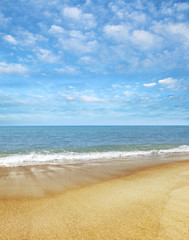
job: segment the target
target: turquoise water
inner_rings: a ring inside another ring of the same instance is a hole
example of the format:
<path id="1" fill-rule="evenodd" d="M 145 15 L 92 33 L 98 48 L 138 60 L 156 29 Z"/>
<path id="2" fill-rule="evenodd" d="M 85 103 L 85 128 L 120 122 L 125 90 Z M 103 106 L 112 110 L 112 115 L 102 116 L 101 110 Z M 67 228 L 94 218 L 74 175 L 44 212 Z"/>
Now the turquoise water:
<path id="1" fill-rule="evenodd" d="M 147 156 L 162 155 L 168 155 L 180 153 L 189 153 L 189 126 L 45 126 L 41 127 L 0 127 L 0 166 L 14 166 L 32 164 L 39 164 L 50 163 L 54 164 L 59 163 L 70 163 L 102 159 L 104 160 L 123 157 L 128 158 L 131 156 L 135 156 L 135 157 L 143 155 Z"/>

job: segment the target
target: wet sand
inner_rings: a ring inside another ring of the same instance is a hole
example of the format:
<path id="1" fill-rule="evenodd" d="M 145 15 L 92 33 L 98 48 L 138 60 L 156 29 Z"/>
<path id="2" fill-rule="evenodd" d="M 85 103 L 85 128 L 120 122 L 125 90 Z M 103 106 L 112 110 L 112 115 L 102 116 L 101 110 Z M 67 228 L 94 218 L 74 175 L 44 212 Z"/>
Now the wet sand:
<path id="1" fill-rule="evenodd" d="M 105 173 L 101 175 L 101 182 L 91 180 L 90 184 L 70 188 L 62 192 L 57 191 L 48 193 L 41 192 L 29 195 L 37 189 L 35 184 L 36 178 L 34 178 L 27 187 L 27 182 L 24 187 L 33 189 L 25 192 L 28 194 L 15 195 L 19 189 L 19 181 L 23 181 L 21 173 L 20 180 L 16 182 L 17 189 L 9 188 L 7 196 L 5 185 L 1 185 L 5 189 L 1 189 L 0 210 L 0 239 L 19 240 L 38 240 L 42 239 L 46 240 L 59 239 L 70 240 L 111 239 L 146 240 L 150 239 L 165 240 L 189 240 L 189 161 L 178 162 L 149 167 L 145 169 L 140 169 L 130 172 L 128 176 L 116 177 L 116 172 L 110 171 L 113 175 L 110 181 Z M 1 180 L 5 179 L 4 184 L 9 178 L 10 183 L 15 177 L 15 172 L 11 174 L 7 173 L 3 174 L 5 170 L 1 169 Z M 90 169 L 85 176 L 90 175 Z M 11 189 L 15 192 L 11 194 Z"/>

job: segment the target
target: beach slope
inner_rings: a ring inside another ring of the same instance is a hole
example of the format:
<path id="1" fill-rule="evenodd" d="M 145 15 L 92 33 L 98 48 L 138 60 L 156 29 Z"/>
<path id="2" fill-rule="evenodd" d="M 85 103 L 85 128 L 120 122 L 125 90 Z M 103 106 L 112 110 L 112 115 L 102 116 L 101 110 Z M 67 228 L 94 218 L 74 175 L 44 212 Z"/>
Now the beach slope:
<path id="1" fill-rule="evenodd" d="M 88 186 L 79 188 L 55 195 L 48 195 L 38 198 L 5 198 L 0 200 L 0 240 L 8 240 L 38 240 L 42 239 L 47 240 L 71 239 L 78 240 L 84 239 L 88 240 L 101 239 L 119 239 L 138 240 L 142 239 L 173 240 L 185 240 L 189 239 L 189 161 L 171 163 L 152 167 L 134 172 L 131 175 L 106 181 Z"/>

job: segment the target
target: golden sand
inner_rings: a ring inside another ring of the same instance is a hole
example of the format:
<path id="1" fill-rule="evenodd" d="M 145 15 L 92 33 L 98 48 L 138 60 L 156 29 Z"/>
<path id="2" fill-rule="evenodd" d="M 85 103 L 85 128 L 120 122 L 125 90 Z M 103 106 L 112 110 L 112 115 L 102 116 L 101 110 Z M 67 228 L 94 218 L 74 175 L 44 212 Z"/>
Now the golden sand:
<path id="1" fill-rule="evenodd" d="M 173 163 L 152 167 L 138 171 L 128 176 L 106 181 L 77 189 L 71 190 L 60 194 L 38 198 L 23 198 L 0 199 L 0 240 L 10 239 L 11 240 L 38 240 L 42 239 L 47 240 L 68 240 L 80 240 L 84 239 L 88 240 L 103 239 L 109 240 L 113 239 L 136 240 L 146 240 L 150 239 L 157 240 L 189 240 L 189 161 Z"/>

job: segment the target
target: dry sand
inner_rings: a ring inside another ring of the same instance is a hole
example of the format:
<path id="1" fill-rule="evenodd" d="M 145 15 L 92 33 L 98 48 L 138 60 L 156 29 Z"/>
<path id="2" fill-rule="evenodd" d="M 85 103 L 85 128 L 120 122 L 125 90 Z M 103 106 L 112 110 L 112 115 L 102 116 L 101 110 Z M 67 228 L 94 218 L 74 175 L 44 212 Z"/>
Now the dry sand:
<path id="1" fill-rule="evenodd" d="M 166 165 L 155 166 L 135 172 L 128 176 L 104 181 L 100 183 L 94 183 L 91 185 L 70 190 L 66 192 L 40 197 L 16 197 L 0 199 L 0 240 L 10 239 L 11 240 L 38 240 L 42 239 L 47 240 L 59 239 L 64 240 L 80 240 L 84 239 L 89 240 L 102 239 L 146 240 L 150 239 L 157 240 L 189 240 L 189 161 L 182 162 L 165 164 Z"/>

